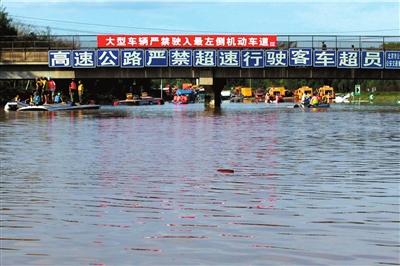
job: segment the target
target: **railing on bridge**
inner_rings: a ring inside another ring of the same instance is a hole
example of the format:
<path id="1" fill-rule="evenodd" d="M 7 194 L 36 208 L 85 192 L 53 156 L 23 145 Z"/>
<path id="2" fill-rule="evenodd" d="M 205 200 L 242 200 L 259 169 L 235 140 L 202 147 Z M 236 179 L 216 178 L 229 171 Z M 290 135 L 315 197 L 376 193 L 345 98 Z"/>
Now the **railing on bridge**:
<path id="1" fill-rule="evenodd" d="M 92 49 L 97 48 L 97 35 L 50 35 L 48 36 L 27 36 L 23 37 L 15 36 L 0 36 L 0 63 L 20 63 L 47 62 L 47 51 L 52 49 L 57 50 L 64 49 L 68 50 L 79 49 Z M 370 50 L 400 50 L 400 36 L 361 36 L 339 35 L 277 35 L 279 49 L 298 48 L 321 48 L 323 41 L 329 49 L 347 49 Z"/>

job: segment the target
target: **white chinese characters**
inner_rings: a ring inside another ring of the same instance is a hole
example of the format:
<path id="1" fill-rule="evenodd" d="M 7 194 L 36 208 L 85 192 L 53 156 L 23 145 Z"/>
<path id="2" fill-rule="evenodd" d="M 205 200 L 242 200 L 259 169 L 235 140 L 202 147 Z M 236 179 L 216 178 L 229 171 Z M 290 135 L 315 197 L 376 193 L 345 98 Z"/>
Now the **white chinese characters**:
<path id="1" fill-rule="evenodd" d="M 150 50 L 146 50 L 145 52 L 145 56 L 146 60 L 145 62 L 145 66 L 152 67 L 164 67 L 168 66 L 167 50 L 161 49 L 152 49 Z"/>
<path id="2" fill-rule="evenodd" d="M 238 50 L 219 50 L 218 53 L 218 64 L 216 65 L 223 67 L 240 67 L 240 51 Z"/>
<path id="3" fill-rule="evenodd" d="M 383 53 L 379 51 L 362 51 L 361 54 L 361 67 L 364 68 L 383 68 L 384 64 L 383 63 Z"/>
<path id="4" fill-rule="evenodd" d="M 102 50 L 97 50 L 97 66 L 100 67 L 118 67 L 119 65 L 119 50 L 117 49 L 106 49 Z"/>
<path id="5" fill-rule="evenodd" d="M 312 66 L 312 49 L 308 48 L 301 48 L 303 49 L 297 48 L 291 48 L 293 49 L 289 49 L 289 57 L 290 57 L 289 61 L 289 65 L 292 66 Z"/>
<path id="6" fill-rule="evenodd" d="M 132 68 L 139 67 L 144 67 L 144 50 L 138 49 L 126 49 L 121 51 L 121 67 Z"/>
<path id="7" fill-rule="evenodd" d="M 192 52 L 191 50 L 179 49 L 169 50 L 169 60 L 170 58 L 169 65 L 172 66 L 192 66 Z"/>
<path id="8" fill-rule="evenodd" d="M 76 68 L 93 68 L 96 66 L 95 61 L 95 51 L 93 50 L 80 50 L 78 51 L 73 51 L 73 67 Z"/>
<path id="9" fill-rule="evenodd" d="M 71 67 L 71 51 L 59 50 L 61 51 L 50 51 L 49 50 L 48 55 L 49 61 L 48 59 L 49 67 Z"/>
<path id="10" fill-rule="evenodd" d="M 211 67 L 256 68 L 295 67 L 365 68 L 374 69 L 400 69 L 400 51 L 380 51 L 339 49 L 337 50 L 326 50 L 306 48 L 292 48 L 288 50 L 248 49 L 241 50 L 237 49 L 220 49 L 216 50 L 210 49 L 142 49 L 132 48 L 130 49 L 64 50 L 50 50 L 48 53 L 48 63 L 49 67 L 63 67 L 84 68 L 107 67 L 137 68 L 150 67 Z M 169 39 L 164 41 L 179 42 L 185 42 L 185 39 Z M 229 43 L 229 37 L 222 39 L 218 39 L 220 43 L 224 42 Z M 151 42 L 155 40 L 145 38 L 137 41 L 144 42 Z M 126 39 L 128 42 L 133 40 Z"/>
<path id="11" fill-rule="evenodd" d="M 337 57 L 338 55 L 338 60 L 337 67 L 340 68 L 359 68 L 360 66 L 360 59 L 359 52 L 357 51 L 338 51 Z"/>
<path id="12" fill-rule="evenodd" d="M 267 50 L 265 53 L 265 66 L 268 67 L 286 67 L 288 64 L 288 52 L 285 50 Z"/>
<path id="13" fill-rule="evenodd" d="M 211 67 L 216 65 L 216 54 L 215 50 L 194 50 L 194 53 L 193 58 L 194 62 L 193 65 L 199 67 Z"/>

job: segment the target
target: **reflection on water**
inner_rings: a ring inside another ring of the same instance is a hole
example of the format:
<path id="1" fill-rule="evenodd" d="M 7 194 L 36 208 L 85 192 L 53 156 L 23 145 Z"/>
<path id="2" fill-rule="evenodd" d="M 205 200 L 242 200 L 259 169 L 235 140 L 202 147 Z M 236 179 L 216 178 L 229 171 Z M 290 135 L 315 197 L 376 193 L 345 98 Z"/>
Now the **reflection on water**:
<path id="1" fill-rule="evenodd" d="M 202 105 L 179 106 L 169 104 L 162 106 L 117 108 L 105 107 L 97 111 L 30 113 L 0 113 L 1 205 L 1 265 L 183 265 L 187 264 L 228 265 L 270 264 L 325 265 L 399 264 L 399 241 L 400 111 L 398 107 L 336 106 L 324 111 L 291 109 L 284 105 L 254 105 L 234 104 L 224 105 L 220 112 L 204 111 Z M 234 173 L 224 172 L 217 169 L 231 169 Z"/>

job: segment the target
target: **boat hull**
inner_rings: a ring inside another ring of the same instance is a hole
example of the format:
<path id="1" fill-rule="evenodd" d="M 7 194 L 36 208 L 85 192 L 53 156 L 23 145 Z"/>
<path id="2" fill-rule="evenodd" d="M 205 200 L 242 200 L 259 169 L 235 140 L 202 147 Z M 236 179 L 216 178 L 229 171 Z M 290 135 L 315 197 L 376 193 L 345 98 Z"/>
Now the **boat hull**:
<path id="1" fill-rule="evenodd" d="M 122 100 L 114 102 L 113 106 L 132 106 L 151 105 L 160 105 L 164 104 L 164 103 L 163 99 L 160 98 L 144 97 L 140 99 L 132 99 Z"/>
<path id="2" fill-rule="evenodd" d="M 16 111 L 21 108 L 24 107 L 29 106 L 29 105 L 23 102 L 15 101 L 10 101 L 12 102 L 7 102 L 4 108 L 4 110 L 8 112 L 9 111 Z"/>
<path id="3" fill-rule="evenodd" d="M 323 103 L 325 104 L 311 105 L 296 104 L 292 107 L 296 108 L 300 108 L 298 107 L 303 108 L 329 108 L 330 106 L 330 104 L 328 103 Z"/>
<path id="4" fill-rule="evenodd" d="M 55 105 L 49 105 L 31 106 L 27 106 L 17 109 L 17 111 L 66 111 L 95 109 L 99 109 L 101 105 L 92 105 L 94 104 L 88 105 L 73 105 L 73 106 L 65 104 L 59 104 Z"/>

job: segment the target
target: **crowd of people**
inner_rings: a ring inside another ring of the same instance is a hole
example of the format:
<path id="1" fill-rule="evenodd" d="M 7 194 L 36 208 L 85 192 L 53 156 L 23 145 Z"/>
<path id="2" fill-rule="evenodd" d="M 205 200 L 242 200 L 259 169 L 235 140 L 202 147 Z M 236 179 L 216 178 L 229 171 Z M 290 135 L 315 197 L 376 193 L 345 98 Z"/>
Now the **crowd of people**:
<path id="1" fill-rule="evenodd" d="M 68 100 L 64 98 L 61 89 L 58 89 L 56 83 L 53 79 L 44 77 L 39 77 L 35 79 L 35 90 L 29 102 L 35 105 L 50 104 L 58 104 L 64 102 L 68 102 Z M 80 79 L 77 84 L 73 78 L 69 84 L 69 100 L 71 104 L 77 103 L 82 104 L 83 100 L 84 90 L 84 85 Z"/>

